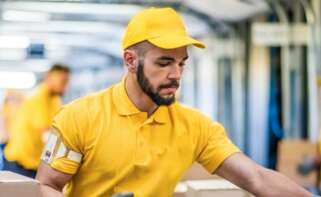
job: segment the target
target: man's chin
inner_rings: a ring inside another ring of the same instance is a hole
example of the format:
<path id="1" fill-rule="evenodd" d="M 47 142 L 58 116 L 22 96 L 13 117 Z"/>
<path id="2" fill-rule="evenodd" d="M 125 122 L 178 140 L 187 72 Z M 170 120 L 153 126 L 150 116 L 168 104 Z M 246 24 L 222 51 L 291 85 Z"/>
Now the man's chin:
<path id="1" fill-rule="evenodd" d="M 169 97 L 165 98 L 167 97 L 162 97 L 161 101 L 160 99 L 158 103 L 159 105 L 168 106 L 175 102 L 175 97 Z"/>
<path id="2" fill-rule="evenodd" d="M 167 95 L 165 96 L 161 96 L 162 99 L 167 100 L 173 99 L 175 96 L 176 95 Z"/>
<path id="3" fill-rule="evenodd" d="M 169 95 L 161 96 L 162 100 L 171 100 L 175 99 L 175 94 L 173 94 Z"/>

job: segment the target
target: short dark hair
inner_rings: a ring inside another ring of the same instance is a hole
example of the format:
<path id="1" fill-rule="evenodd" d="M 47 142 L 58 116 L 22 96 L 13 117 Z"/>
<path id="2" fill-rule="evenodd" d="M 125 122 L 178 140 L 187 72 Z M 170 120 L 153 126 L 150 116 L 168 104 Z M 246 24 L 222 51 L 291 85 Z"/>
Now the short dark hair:
<path id="1" fill-rule="evenodd" d="M 50 69 L 49 69 L 48 73 L 57 72 L 61 72 L 70 73 L 70 68 L 67 66 L 63 64 L 59 63 L 55 63 L 55 65 L 54 63 Z"/>
<path id="2" fill-rule="evenodd" d="M 130 49 L 136 51 L 141 58 L 144 58 L 145 55 L 148 50 L 152 44 L 148 41 L 144 41 L 137 43 L 127 48 L 128 49 Z"/>

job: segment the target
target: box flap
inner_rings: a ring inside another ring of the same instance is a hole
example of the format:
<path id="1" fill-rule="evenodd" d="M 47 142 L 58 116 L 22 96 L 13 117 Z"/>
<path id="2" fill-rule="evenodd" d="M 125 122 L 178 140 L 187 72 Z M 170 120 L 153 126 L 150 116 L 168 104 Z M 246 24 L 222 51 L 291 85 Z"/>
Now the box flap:
<path id="1" fill-rule="evenodd" d="M 12 172 L 6 171 L 0 171 L 0 197 L 9 197 L 7 196 L 14 197 L 41 197 L 40 186 L 39 182 L 37 180 L 17 174 Z"/>

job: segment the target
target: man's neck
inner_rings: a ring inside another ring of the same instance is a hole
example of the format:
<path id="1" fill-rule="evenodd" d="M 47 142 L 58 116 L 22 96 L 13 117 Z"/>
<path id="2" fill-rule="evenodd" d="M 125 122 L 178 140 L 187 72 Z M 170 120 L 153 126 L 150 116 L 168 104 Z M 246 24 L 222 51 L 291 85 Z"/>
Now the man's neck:
<path id="1" fill-rule="evenodd" d="M 151 100 L 149 96 L 144 93 L 137 82 L 133 77 L 129 76 L 126 78 L 125 85 L 125 89 L 127 94 L 129 98 L 138 109 L 143 112 L 147 112 L 149 117 L 151 115 L 152 115 L 154 111 L 158 108 L 158 105 L 157 105 Z"/>

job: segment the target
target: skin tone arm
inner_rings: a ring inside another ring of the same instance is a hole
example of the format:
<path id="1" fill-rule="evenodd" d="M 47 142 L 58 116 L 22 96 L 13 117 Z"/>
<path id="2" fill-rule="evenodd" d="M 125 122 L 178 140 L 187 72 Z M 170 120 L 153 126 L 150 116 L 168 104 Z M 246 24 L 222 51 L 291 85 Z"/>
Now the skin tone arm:
<path id="1" fill-rule="evenodd" d="M 40 163 L 37 173 L 36 178 L 40 183 L 41 190 L 43 197 L 63 197 L 62 190 L 65 185 L 72 177 L 72 175 L 60 172 L 52 168 L 47 164 L 43 162 Z"/>
<path id="2" fill-rule="evenodd" d="M 215 173 L 220 176 L 226 179 L 244 189 L 248 191 L 254 195 L 258 197 L 276 197 L 280 196 L 285 197 L 309 197 L 313 195 L 301 187 L 285 176 L 275 171 L 270 170 L 260 166 L 241 153 L 236 153 L 227 158 L 222 164 L 216 171 Z"/>

